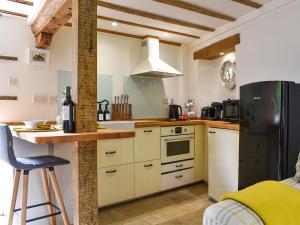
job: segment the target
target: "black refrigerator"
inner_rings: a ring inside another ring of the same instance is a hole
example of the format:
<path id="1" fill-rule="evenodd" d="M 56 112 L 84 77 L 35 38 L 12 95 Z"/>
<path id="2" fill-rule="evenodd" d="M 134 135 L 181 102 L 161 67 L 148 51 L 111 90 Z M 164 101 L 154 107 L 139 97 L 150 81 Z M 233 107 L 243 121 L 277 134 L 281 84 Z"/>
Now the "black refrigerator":
<path id="1" fill-rule="evenodd" d="M 239 189 L 242 189 L 261 181 L 268 180 L 282 180 L 291 177 L 295 175 L 295 167 L 300 149 L 300 85 L 294 82 L 284 81 L 267 81 L 248 84 L 240 87 L 240 132 L 239 155 Z"/>

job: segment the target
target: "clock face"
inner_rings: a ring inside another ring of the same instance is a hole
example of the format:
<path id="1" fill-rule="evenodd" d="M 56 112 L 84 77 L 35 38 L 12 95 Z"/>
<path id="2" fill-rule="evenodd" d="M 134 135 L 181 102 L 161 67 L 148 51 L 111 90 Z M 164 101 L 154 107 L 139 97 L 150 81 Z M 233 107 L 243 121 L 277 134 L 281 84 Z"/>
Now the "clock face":
<path id="1" fill-rule="evenodd" d="M 223 63 L 221 67 L 220 74 L 221 81 L 223 85 L 226 89 L 234 89 L 236 86 L 236 62 L 233 60 L 228 60 Z"/>

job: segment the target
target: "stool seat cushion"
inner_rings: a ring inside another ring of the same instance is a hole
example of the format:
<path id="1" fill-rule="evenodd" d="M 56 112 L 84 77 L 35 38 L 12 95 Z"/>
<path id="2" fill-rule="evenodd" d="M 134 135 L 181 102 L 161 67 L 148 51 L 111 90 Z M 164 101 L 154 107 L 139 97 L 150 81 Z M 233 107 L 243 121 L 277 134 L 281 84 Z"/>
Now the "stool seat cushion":
<path id="1" fill-rule="evenodd" d="M 49 155 L 47 155 L 43 156 L 31 157 L 17 158 L 17 164 L 16 168 L 20 170 L 29 170 L 41 168 L 47 168 L 62 165 L 63 165 L 71 163 L 67 160 L 57 157 Z"/>

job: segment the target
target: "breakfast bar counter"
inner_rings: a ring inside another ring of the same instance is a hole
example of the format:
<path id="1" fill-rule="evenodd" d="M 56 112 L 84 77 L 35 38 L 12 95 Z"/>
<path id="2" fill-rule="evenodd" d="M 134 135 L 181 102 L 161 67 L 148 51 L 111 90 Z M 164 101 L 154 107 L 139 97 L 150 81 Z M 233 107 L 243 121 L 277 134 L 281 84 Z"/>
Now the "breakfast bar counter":
<path id="1" fill-rule="evenodd" d="M 13 136 L 32 143 L 37 144 L 56 144 L 63 143 L 82 142 L 98 140 L 109 139 L 114 139 L 134 137 L 136 132 L 127 130 L 117 129 L 101 129 L 96 132 L 74 133 L 63 133 L 63 131 L 43 132 L 18 132 L 12 131 Z M 11 130 L 15 126 L 10 126 Z"/>

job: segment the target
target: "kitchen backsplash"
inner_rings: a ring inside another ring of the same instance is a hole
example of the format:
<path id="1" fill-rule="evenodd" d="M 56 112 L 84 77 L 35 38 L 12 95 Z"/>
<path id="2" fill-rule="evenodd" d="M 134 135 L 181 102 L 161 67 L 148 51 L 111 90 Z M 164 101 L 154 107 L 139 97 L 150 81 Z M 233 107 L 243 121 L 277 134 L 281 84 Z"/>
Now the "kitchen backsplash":
<path id="1" fill-rule="evenodd" d="M 97 85 L 98 83 L 97 101 L 102 101 L 100 100 L 107 99 L 112 105 L 113 101 L 113 89 L 116 84 L 117 86 L 120 81 L 123 85 L 123 94 L 129 94 L 129 101 L 132 105 L 132 116 L 134 119 L 143 118 L 164 118 L 168 116 L 168 104 L 164 104 L 167 98 L 166 95 L 163 81 L 159 79 L 132 78 L 127 76 L 121 77 L 120 75 L 117 79 L 113 79 L 113 75 L 106 75 L 100 74 L 98 77 Z M 67 71 L 58 71 L 58 77 L 57 94 L 58 98 L 57 111 L 59 115 L 61 111 L 62 100 L 60 100 L 64 98 L 63 92 L 65 91 L 65 87 L 72 85 L 71 72 Z M 124 80 L 117 81 L 119 78 Z"/>

